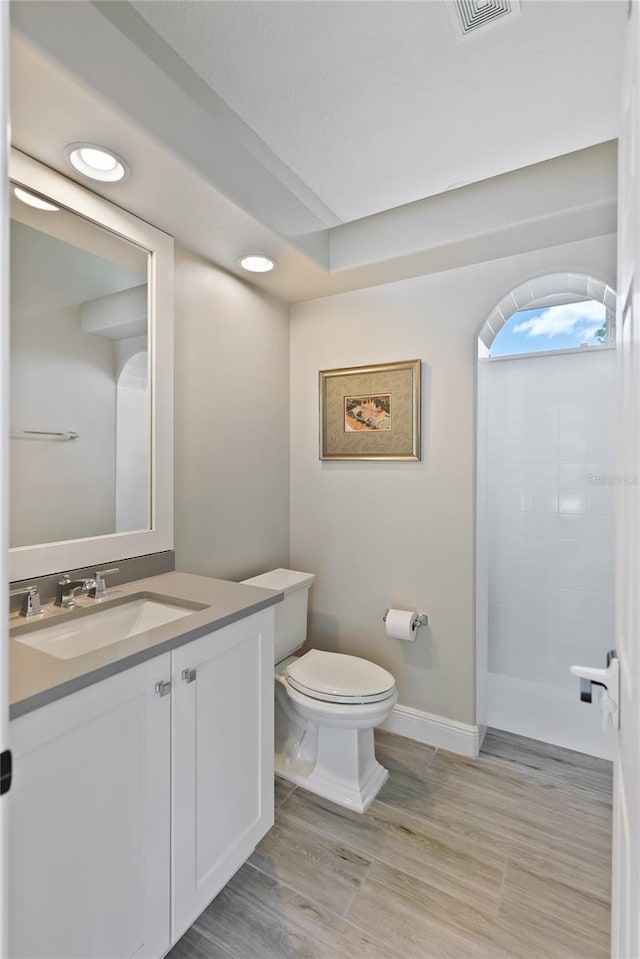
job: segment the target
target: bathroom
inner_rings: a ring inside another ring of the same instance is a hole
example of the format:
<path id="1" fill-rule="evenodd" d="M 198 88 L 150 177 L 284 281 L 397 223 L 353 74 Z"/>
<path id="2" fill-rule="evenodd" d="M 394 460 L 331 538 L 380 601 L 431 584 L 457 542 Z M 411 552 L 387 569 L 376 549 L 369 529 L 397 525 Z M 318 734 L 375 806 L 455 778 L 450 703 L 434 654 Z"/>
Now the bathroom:
<path id="1" fill-rule="evenodd" d="M 431 193 L 416 193 L 408 210 L 401 176 L 383 177 L 374 163 L 362 178 L 378 209 L 347 193 L 333 169 L 333 206 L 340 206 L 342 225 L 265 144 L 265 130 L 237 126 L 243 111 L 239 90 L 224 90 L 224 77 L 207 77 L 216 92 L 196 86 L 198 64 L 179 77 L 187 52 L 170 30 L 179 5 L 125 4 L 73 4 L 15 4 L 11 45 L 13 146 L 174 239 L 174 348 L 160 359 L 173 373 L 170 420 L 154 436 L 156 451 L 168 456 L 153 494 L 173 503 L 173 523 L 160 543 L 21 570 L 11 581 L 52 580 L 62 571 L 135 565 L 135 557 L 156 555 L 154 569 L 138 566 L 134 581 L 170 570 L 237 583 L 278 567 L 316 574 L 309 596 L 308 643 L 316 649 L 364 658 L 393 676 L 399 698 L 377 739 L 378 759 L 391 773 L 372 814 L 345 812 L 343 819 L 278 779 L 275 824 L 250 860 L 174 947 L 175 956 L 422 955 L 436 954 L 551 955 L 543 930 L 551 926 L 558 954 L 590 955 L 581 926 L 597 955 L 609 954 L 610 770 L 582 752 L 567 755 L 554 788 L 591 823 L 590 839 L 583 851 L 575 818 L 548 803 L 555 752 L 495 734 L 482 744 L 483 722 L 476 705 L 476 638 L 477 342 L 483 326 L 503 297 L 527 280 L 563 272 L 593 277 L 617 290 L 617 117 L 602 123 L 596 136 L 573 137 L 524 158 L 515 149 L 503 165 L 449 173 Z M 421 360 L 421 455 L 416 461 L 334 462 L 319 459 L 318 372 L 413 359 Z M 345 57 L 345 41 L 323 26 L 322 4 L 212 4 L 191 6 L 190 28 L 205 30 L 210 6 L 247 61 L 259 55 L 261 36 L 291 45 L 307 19 L 325 43 Z M 344 38 L 365 29 L 372 57 L 379 37 L 388 35 L 389 48 L 419 28 L 414 19 L 433 6 L 442 38 L 452 29 L 447 4 L 406 4 L 396 20 L 386 4 L 363 4 L 344 14 Z M 627 3 L 583 6 L 585 45 L 607 36 L 607 52 L 593 83 L 620 90 Z M 112 147 L 131 167 L 130 177 L 120 184 L 94 185 L 69 169 L 63 147 L 82 141 Z M 517 20 L 451 43 L 451 55 L 501 49 L 505 30 L 524 30 L 544 5 L 523 3 Z M 382 617 L 390 607 L 427 614 L 412 643 L 388 639 Z M 236 265 L 240 255 L 258 251 L 278 260 L 274 272 L 251 276 Z M 144 83 L 119 85 L 117 71 L 93 69 L 101 49 Z M 222 128 L 230 144 L 225 156 L 198 152 L 206 138 Z M 576 28 L 566 4 L 555 32 Z M 462 876 L 452 870 L 471 832 Z M 332 270 L 321 266 L 326 242 L 331 231 Z M 583 798 L 585 780 L 595 789 L 594 808 Z M 241 158 L 253 179 L 232 175 Z M 86 430 L 67 420 L 43 428 Z M 537 22 L 538 42 L 550 42 L 549 29 Z M 490 781 L 507 767 L 517 781 Z M 114 593 L 126 582 L 116 573 L 107 584 Z M 401 829 L 413 831 L 414 847 L 397 837 Z M 493 823 L 489 810 L 496 803 L 505 819 Z M 223 56 L 219 70 L 238 75 Z"/>

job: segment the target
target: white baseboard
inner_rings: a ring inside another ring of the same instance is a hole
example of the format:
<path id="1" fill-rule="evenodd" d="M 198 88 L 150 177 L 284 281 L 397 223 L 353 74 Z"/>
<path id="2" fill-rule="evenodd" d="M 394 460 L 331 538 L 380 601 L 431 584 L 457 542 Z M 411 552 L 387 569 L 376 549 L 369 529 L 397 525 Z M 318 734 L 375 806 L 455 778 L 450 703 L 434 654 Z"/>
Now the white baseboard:
<path id="1" fill-rule="evenodd" d="M 389 732 L 462 755 L 475 758 L 479 755 L 480 745 L 480 731 L 478 726 L 463 723 L 406 706 L 396 704 L 393 708 L 391 715 L 382 728 Z"/>

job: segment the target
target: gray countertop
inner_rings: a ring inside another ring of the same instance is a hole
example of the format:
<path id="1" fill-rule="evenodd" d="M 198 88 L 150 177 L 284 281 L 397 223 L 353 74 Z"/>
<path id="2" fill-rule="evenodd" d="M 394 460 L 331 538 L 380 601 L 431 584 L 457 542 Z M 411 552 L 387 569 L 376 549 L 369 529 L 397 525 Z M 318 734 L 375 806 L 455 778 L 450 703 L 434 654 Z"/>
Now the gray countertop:
<path id="1" fill-rule="evenodd" d="M 48 605 L 37 623 L 13 614 L 10 619 L 10 715 L 13 719 L 74 692 L 282 601 L 284 594 L 262 588 L 179 572 L 172 572 L 109 589 L 107 600 L 97 601 L 82 596 L 73 610 L 61 610 Z M 99 604 L 112 603 L 140 593 L 144 593 L 194 604 L 196 608 L 188 616 L 104 647 L 70 659 L 59 659 L 17 641 L 16 637 L 32 632 L 39 625 L 53 625 L 67 618 L 86 615 Z"/>

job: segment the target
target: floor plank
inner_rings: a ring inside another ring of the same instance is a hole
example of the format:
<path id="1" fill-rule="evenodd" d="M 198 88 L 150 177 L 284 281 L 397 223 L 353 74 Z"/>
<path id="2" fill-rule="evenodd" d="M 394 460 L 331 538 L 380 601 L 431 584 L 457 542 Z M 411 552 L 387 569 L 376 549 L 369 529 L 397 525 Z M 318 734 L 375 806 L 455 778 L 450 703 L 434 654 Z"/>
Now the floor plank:
<path id="1" fill-rule="evenodd" d="M 275 959 L 302 959 L 323 955 L 344 959 L 357 955 L 363 959 L 381 959 L 388 955 L 393 959 L 401 958 L 361 930 L 303 896 L 283 883 L 247 865 L 236 876 L 226 888 L 199 918 L 193 928 L 201 937 L 208 938 L 214 946 L 223 943 L 226 955 L 243 959 L 261 959 L 266 956 Z"/>
<path id="2" fill-rule="evenodd" d="M 365 857 L 400 869 L 465 901 L 475 900 L 488 910 L 496 909 L 508 856 L 490 844 L 473 843 L 451 832 L 395 807 L 376 801 L 365 815 L 342 809 L 319 797 L 298 790 L 289 799 L 281 811 L 280 821 L 296 822 L 298 828 L 308 828 L 330 837 L 341 845 L 357 850 Z"/>
<path id="3" fill-rule="evenodd" d="M 280 880 L 320 905 L 329 909 L 337 915 L 345 915 L 351 901 L 370 866 L 370 860 L 351 848 L 313 831 L 302 829 L 298 823 L 290 823 L 280 817 L 274 827 L 262 841 L 248 862 L 264 873 Z M 286 810 L 286 800 L 281 808 Z"/>
<path id="4" fill-rule="evenodd" d="M 609 948 L 611 844 L 611 763 L 492 729 L 475 761 L 377 730 L 376 753 L 390 771 L 389 780 L 366 815 L 358 815 L 277 779 L 276 786 L 276 824 L 249 860 L 168 955 L 168 959 L 445 959 L 607 959 Z"/>

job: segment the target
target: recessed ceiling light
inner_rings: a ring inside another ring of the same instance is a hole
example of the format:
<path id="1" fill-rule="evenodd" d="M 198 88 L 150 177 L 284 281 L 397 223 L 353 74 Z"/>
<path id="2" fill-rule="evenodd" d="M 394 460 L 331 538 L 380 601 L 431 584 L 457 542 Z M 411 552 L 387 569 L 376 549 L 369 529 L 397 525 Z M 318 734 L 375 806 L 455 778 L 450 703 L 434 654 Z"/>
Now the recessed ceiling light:
<path id="1" fill-rule="evenodd" d="M 44 211 L 59 211 L 59 207 L 37 195 L 30 192 L 20 187 L 14 187 L 14 194 L 20 201 L 36 209 Z"/>
<path id="2" fill-rule="evenodd" d="M 277 262 L 274 258 L 261 254 L 250 254 L 242 257 L 238 261 L 241 267 L 248 271 L 252 272 L 261 273 L 268 272 L 276 268 Z"/>
<path id="3" fill-rule="evenodd" d="M 115 153 L 102 147 L 87 143 L 73 143 L 66 147 L 65 154 L 71 165 L 80 173 L 90 178 L 104 182 L 117 182 L 126 179 L 130 172 L 127 163 Z"/>

